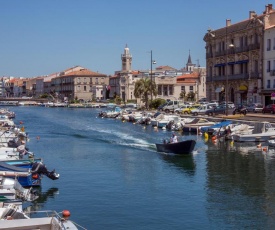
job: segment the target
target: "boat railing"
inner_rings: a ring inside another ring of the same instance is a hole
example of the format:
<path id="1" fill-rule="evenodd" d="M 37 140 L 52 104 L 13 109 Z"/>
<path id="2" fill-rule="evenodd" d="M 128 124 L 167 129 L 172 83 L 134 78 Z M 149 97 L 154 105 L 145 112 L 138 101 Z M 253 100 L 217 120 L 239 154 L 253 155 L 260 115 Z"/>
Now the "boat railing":
<path id="1" fill-rule="evenodd" d="M 67 210 L 61 212 L 57 212 L 54 210 L 43 210 L 41 211 L 25 211 L 24 213 L 30 218 L 39 218 L 43 217 L 56 218 L 58 221 L 61 227 L 65 230 L 66 228 L 63 223 L 64 222 L 69 219 L 69 215 L 65 215 L 65 213 Z M 80 225 L 76 223 L 70 219 L 69 221 L 70 221 L 79 229 L 87 230 L 87 229 Z"/>

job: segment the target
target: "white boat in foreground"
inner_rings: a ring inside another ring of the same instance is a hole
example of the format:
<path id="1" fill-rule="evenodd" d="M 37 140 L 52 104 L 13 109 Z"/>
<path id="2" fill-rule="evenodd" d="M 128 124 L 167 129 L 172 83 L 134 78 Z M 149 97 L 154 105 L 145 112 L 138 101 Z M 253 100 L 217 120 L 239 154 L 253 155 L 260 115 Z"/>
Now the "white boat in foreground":
<path id="1" fill-rule="evenodd" d="M 73 222 L 68 219 L 70 215 L 69 211 L 65 210 L 62 212 L 63 216 L 59 216 L 57 212 L 53 211 L 25 212 L 24 212 L 17 206 L 12 204 L 7 207 L 0 207 L 0 229 L 9 230 L 7 229 L 18 230 L 34 229 L 45 230 L 64 230 L 71 229 L 69 230 L 86 229 L 78 225 L 78 226 Z M 33 214 L 42 214 L 46 217 L 42 217 L 32 218 L 29 216 Z"/>

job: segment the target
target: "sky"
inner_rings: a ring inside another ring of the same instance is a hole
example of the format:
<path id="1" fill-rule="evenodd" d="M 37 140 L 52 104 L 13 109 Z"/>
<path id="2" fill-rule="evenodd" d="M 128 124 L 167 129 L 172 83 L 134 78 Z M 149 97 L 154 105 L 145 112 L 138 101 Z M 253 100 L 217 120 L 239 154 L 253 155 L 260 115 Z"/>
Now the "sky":
<path id="1" fill-rule="evenodd" d="M 260 15 L 265 9 L 265 5 L 270 4 L 275 8 L 275 1 L 269 0 L 233 0 L 229 1 L 211 0 L 97 0 L 0 0 L 0 27 L 1 31 L 0 42 L 0 76 L 29 77 L 43 76 L 62 71 L 68 68 L 79 65 L 92 71 L 114 76 L 115 71 L 121 70 L 121 56 L 127 43 L 132 57 L 132 70 L 148 70 L 151 66 L 151 50 L 153 58 L 157 63 L 154 67 L 167 65 L 177 69 L 185 67 L 190 52 L 193 64 L 205 66 L 205 44 L 203 37 L 209 28 L 214 30 L 225 26 L 226 19 L 231 19 L 232 24 L 248 19 L 249 11 L 254 11 Z"/>

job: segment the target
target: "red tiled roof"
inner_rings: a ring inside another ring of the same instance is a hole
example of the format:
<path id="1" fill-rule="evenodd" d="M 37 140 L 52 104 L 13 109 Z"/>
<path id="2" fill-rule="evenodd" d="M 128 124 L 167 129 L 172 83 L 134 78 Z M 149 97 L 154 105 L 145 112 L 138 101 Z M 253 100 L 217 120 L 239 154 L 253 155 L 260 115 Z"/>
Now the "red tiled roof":
<path id="1" fill-rule="evenodd" d="M 73 71 L 68 73 L 64 75 L 61 76 L 105 76 L 107 75 L 91 71 L 87 69 L 82 69 L 78 71 Z"/>
<path id="2" fill-rule="evenodd" d="M 177 80 L 184 79 L 189 79 L 187 78 L 192 79 L 193 78 L 194 79 L 198 78 L 199 74 L 196 72 L 192 72 L 194 73 L 186 74 L 182 75 L 177 77 Z"/>

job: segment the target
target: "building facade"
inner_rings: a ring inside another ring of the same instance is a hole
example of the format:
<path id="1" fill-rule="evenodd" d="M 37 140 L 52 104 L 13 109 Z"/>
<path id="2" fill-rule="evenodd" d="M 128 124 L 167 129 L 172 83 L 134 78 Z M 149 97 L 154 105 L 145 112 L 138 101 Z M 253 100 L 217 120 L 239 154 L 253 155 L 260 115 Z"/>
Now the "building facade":
<path id="1" fill-rule="evenodd" d="M 72 71 L 65 72 L 61 72 L 59 77 L 51 79 L 51 83 L 53 86 L 53 90 L 56 97 L 62 100 L 66 99 L 71 100 L 81 100 L 85 101 L 100 100 L 106 99 L 107 89 L 108 84 L 109 86 L 109 79 L 107 75 L 98 73 L 84 68 L 79 68 L 79 69 Z"/>
<path id="2" fill-rule="evenodd" d="M 275 25 L 274 10 L 271 4 L 267 5 L 263 14 L 258 15 L 253 11 L 249 11 L 249 19 L 231 25 L 231 20 L 227 18 L 225 27 L 213 31 L 209 30 L 204 36 L 204 40 L 206 43 L 206 61 L 207 75 L 206 79 L 207 89 L 206 93 L 208 100 L 231 101 L 237 104 L 264 103 L 264 98 L 266 94 L 264 74 L 264 55 L 265 51 L 264 46 L 265 45 L 264 38 L 267 28 Z"/>

